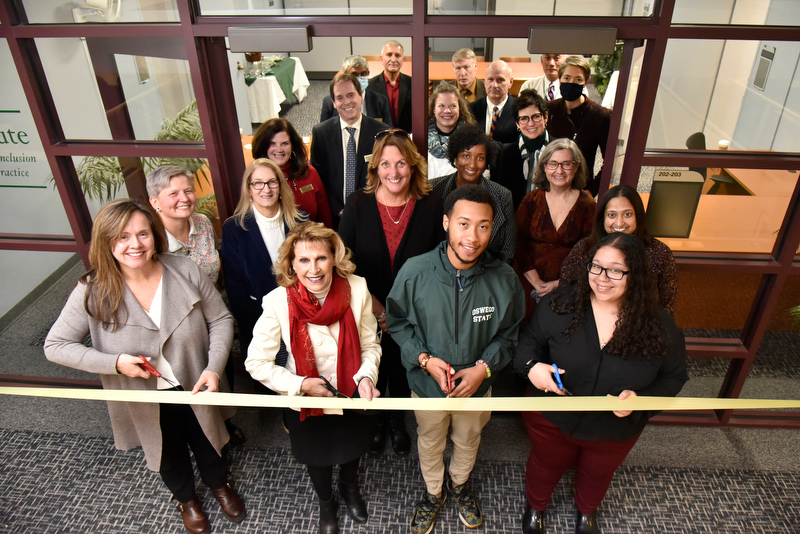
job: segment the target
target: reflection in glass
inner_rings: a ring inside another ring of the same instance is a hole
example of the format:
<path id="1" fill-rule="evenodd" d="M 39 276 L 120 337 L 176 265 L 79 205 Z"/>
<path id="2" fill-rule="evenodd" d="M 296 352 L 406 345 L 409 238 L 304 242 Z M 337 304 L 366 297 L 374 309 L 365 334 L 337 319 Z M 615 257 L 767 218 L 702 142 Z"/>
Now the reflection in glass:
<path id="1" fill-rule="evenodd" d="M 800 11 L 795 0 L 773 0 L 769 2 L 758 2 L 738 0 L 704 0 L 700 2 L 693 0 L 676 0 L 672 21 L 675 24 L 768 25 L 800 25 Z"/>
<path id="2" fill-rule="evenodd" d="M 647 144 L 648 148 L 685 149 L 690 144 L 693 134 L 703 133 L 706 146 L 695 145 L 690 148 L 746 150 L 798 151 L 796 140 L 800 134 L 800 85 L 796 66 L 800 57 L 800 42 L 727 41 L 719 40 L 670 40 L 667 46 Z"/>
<path id="3" fill-rule="evenodd" d="M 741 334 L 761 280 L 761 274 L 746 274 L 718 271 L 679 269 L 679 286 L 677 303 L 675 308 L 677 325 L 685 329 L 686 337 L 721 338 L 738 338 Z"/>
<path id="4" fill-rule="evenodd" d="M 650 17 L 655 1 L 633 2 L 614 1 L 602 2 L 595 0 L 529 0 L 525 2 L 518 2 L 510 0 L 498 0 L 494 2 L 466 0 L 439 0 L 428 2 L 428 14 L 433 15 L 504 15 L 527 16 L 565 16 L 598 17 L 602 16 L 615 17 Z"/>
<path id="5" fill-rule="evenodd" d="M 674 251 L 685 251 L 759 253 L 769 254 L 772 250 L 798 177 L 797 171 L 784 170 L 734 169 L 730 168 L 714 169 L 693 168 L 687 169 L 643 167 L 638 187 L 646 206 L 651 202 L 670 203 L 677 207 L 694 206 L 694 200 L 688 199 L 689 192 L 683 183 L 687 175 L 693 175 L 702 181 L 702 188 L 696 210 L 685 216 L 694 218 L 686 222 L 690 226 L 689 238 L 660 238 Z M 655 178 L 662 180 L 661 189 L 650 191 Z M 672 179 L 675 183 L 673 190 L 667 186 Z M 676 196 L 669 196 L 677 189 Z"/>
<path id="6" fill-rule="evenodd" d="M 181 39 L 152 39 L 146 43 L 137 40 L 108 38 L 68 39 L 42 38 L 35 41 L 65 136 L 69 139 L 134 140 L 169 140 L 198 141 L 202 139 L 188 63 L 182 56 L 186 54 Z M 145 49 L 149 54 L 129 55 L 129 50 Z M 114 53 L 118 50 L 127 53 Z"/>
<path id="7" fill-rule="evenodd" d="M 382 0 L 250 0 L 246 2 L 232 3 L 228 0 L 199 0 L 200 13 L 207 16 L 214 15 L 262 16 L 299 15 L 408 15 L 412 14 L 412 0 L 397 0 L 390 2 Z"/>
<path id="8" fill-rule="evenodd" d="M 126 23 L 149 22 L 172 22 L 180 20 L 175 0 L 162 0 L 158 2 L 134 2 L 123 0 L 21 0 L 28 22 L 32 24 L 41 24 L 58 23 L 62 24 L 79 23 Z"/>

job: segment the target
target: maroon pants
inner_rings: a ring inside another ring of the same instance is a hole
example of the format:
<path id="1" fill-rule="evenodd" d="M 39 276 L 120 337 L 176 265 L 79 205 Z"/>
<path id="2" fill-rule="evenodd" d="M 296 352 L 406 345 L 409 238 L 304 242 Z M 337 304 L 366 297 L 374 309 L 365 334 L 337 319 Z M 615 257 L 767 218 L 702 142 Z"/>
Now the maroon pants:
<path id="1" fill-rule="evenodd" d="M 623 461 L 640 436 L 621 442 L 611 440 L 593 441 L 575 439 L 567 436 L 539 412 L 523 412 L 522 416 L 528 432 L 532 447 L 527 464 L 526 475 L 526 496 L 529 503 L 534 510 L 544 511 L 556 486 L 567 469 L 575 467 L 575 499 L 578 510 L 583 514 L 592 513 L 599 507 L 609 487 L 615 471 Z"/>

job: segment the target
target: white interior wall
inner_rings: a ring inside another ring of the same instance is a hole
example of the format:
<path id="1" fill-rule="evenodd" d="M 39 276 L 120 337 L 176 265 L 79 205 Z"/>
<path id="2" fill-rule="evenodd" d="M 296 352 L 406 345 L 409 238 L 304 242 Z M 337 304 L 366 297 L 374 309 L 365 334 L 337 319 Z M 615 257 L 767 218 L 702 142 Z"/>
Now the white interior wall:
<path id="1" fill-rule="evenodd" d="M 685 148 L 685 141 L 692 134 L 698 131 L 703 131 L 723 48 L 723 41 L 672 40 L 668 43 L 662 69 L 647 142 L 648 148 Z"/>
<path id="2" fill-rule="evenodd" d="M 150 75 L 149 80 L 143 84 L 139 82 L 134 56 L 129 55 L 115 54 L 115 60 L 119 74 L 135 138 L 139 140 L 151 140 L 159 130 L 163 116 L 163 108 L 152 66 L 151 58 L 145 58 Z"/>

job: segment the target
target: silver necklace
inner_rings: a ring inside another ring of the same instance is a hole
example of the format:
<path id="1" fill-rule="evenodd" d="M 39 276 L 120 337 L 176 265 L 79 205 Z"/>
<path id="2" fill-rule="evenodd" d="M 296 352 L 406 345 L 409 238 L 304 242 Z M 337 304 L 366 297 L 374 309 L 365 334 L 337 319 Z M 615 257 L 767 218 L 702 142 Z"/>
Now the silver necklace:
<path id="1" fill-rule="evenodd" d="M 383 202 L 387 215 L 390 219 L 393 224 L 398 225 L 401 221 L 403 217 L 409 203 L 408 199 L 404 205 L 404 208 L 398 220 L 396 221 L 393 219 L 388 209 L 388 205 L 385 200 L 385 193 L 382 195 L 384 196 L 384 200 Z"/>

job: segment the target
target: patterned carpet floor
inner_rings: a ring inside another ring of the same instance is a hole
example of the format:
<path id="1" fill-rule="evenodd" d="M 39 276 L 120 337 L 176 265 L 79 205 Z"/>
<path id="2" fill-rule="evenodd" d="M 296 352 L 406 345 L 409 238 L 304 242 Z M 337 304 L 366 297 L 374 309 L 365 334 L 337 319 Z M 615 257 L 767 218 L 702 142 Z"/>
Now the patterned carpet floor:
<path id="1" fill-rule="evenodd" d="M 183 533 L 182 524 L 157 474 L 147 471 L 140 451 L 116 452 L 110 439 L 55 433 L 0 430 L 0 488 L 0 533 Z M 800 478 L 797 473 L 750 470 L 642 467 L 621 467 L 598 514 L 604 534 L 631 533 L 798 533 L 800 526 Z M 303 466 L 296 463 L 287 449 L 246 447 L 233 449 L 229 458 L 236 486 L 248 505 L 248 517 L 237 526 L 225 520 L 209 491 L 200 484 L 197 489 L 211 520 L 213 533 L 317 533 L 317 503 Z M 423 489 L 416 456 L 401 458 L 389 453 L 380 458 L 362 461 L 361 484 L 370 515 L 367 525 L 356 525 L 347 516 L 339 521 L 343 533 L 406 533 L 412 510 Z M 484 509 L 484 524 L 477 532 L 518 534 L 524 501 L 524 461 L 480 461 L 473 474 L 474 486 Z M 548 533 L 573 532 L 575 517 L 568 473 L 557 488 L 548 511 Z M 459 522 L 453 503 L 448 501 L 437 522 L 433 533 L 458 533 L 470 531 Z"/>

